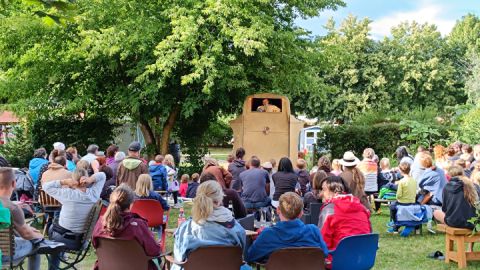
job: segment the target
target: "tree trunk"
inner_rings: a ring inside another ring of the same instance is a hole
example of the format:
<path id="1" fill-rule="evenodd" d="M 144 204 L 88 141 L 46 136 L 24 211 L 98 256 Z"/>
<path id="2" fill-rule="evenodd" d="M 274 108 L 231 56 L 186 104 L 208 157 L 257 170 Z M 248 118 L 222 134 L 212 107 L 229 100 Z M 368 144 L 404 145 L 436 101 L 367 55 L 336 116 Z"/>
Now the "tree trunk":
<path id="1" fill-rule="evenodd" d="M 168 153 L 169 139 L 174 126 L 181 110 L 181 106 L 178 104 L 173 106 L 173 108 L 168 117 L 166 122 L 164 123 L 162 131 L 160 148 L 160 152 L 162 155 L 166 155 Z"/>
<path id="2" fill-rule="evenodd" d="M 144 119 L 140 119 L 139 123 L 141 131 L 145 140 L 146 145 L 152 145 L 154 148 L 156 153 L 157 151 L 158 153 L 158 145 L 156 142 L 154 133 L 147 120 Z"/>

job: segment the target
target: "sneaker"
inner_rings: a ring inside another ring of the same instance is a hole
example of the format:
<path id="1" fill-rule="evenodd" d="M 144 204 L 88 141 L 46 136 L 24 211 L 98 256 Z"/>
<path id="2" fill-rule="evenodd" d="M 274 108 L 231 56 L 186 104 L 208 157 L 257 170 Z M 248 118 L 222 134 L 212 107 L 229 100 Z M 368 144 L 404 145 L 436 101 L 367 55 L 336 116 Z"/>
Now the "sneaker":
<path id="1" fill-rule="evenodd" d="M 391 228 L 392 227 L 394 226 L 394 222 L 392 221 L 391 221 L 387 223 L 386 226 Z"/>
<path id="2" fill-rule="evenodd" d="M 387 229 L 387 233 L 395 234 L 399 234 L 397 233 L 399 232 L 392 227 Z"/>
<path id="3" fill-rule="evenodd" d="M 436 232 L 433 228 L 432 221 L 428 221 L 427 224 L 427 231 L 431 233 L 432 234 L 436 234 Z"/>
<path id="4" fill-rule="evenodd" d="M 178 204 L 175 204 L 174 203 L 173 208 L 178 209 L 182 207 L 181 204 L 177 203 Z"/>

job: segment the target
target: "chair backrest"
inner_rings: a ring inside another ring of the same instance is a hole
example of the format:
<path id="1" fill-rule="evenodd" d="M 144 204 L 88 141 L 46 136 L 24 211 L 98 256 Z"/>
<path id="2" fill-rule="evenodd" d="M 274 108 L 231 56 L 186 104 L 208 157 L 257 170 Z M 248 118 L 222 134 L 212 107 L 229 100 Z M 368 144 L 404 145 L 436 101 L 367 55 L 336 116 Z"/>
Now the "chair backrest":
<path id="1" fill-rule="evenodd" d="M 148 270 L 148 263 L 151 258 L 146 255 L 142 246 L 135 240 L 124 240 L 104 238 L 100 238 L 98 241 L 98 246 L 96 250 L 99 270 L 107 270 L 111 269 L 120 270 L 128 270 L 132 269 L 143 270 Z"/>
<path id="2" fill-rule="evenodd" d="M 0 229 L 0 249 L 2 253 L 2 257 L 8 257 L 10 262 L 14 261 L 13 260 L 15 243 L 13 230 L 13 226 L 9 226 L 8 228 Z M 8 266 L 8 264 L 4 262 L 4 266 Z"/>
<path id="3" fill-rule="evenodd" d="M 90 241 L 92 236 L 95 225 L 99 218 L 101 209 L 103 205 L 101 200 L 98 200 L 94 205 L 90 211 L 87 220 L 85 224 L 84 234 L 83 237 L 82 242 L 85 243 L 85 241 Z"/>
<path id="4" fill-rule="evenodd" d="M 266 264 L 266 270 L 289 270 L 293 269 L 312 270 L 321 270 L 325 269 L 325 258 L 324 253 L 321 248 L 307 247 L 298 247 L 294 248 L 287 248 L 278 250 L 272 253 L 269 258 Z"/>
<path id="5" fill-rule="evenodd" d="M 319 203 L 310 203 L 309 207 L 310 219 L 310 224 L 318 225 L 319 218 L 321 206 L 323 204 Z"/>
<path id="6" fill-rule="evenodd" d="M 254 214 L 250 214 L 245 217 L 237 220 L 240 225 L 246 230 L 250 230 L 253 231 L 255 230 L 254 226 L 254 222 L 255 218 Z"/>
<path id="7" fill-rule="evenodd" d="M 139 199 L 134 201 L 131 210 L 132 213 L 135 213 L 147 220 L 149 227 L 158 227 L 163 225 L 163 213 L 164 211 L 159 201 L 150 199 Z"/>
<path id="8" fill-rule="evenodd" d="M 336 249 L 332 254 L 332 269 L 339 270 L 347 270 L 351 269 L 364 270 L 371 269 L 375 263 L 376 253 L 378 249 L 379 234 L 363 234 L 361 235 L 349 236 L 340 241 Z"/>
<path id="9" fill-rule="evenodd" d="M 39 202 L 44 208 L 47 207 L 60 207 L 61 205 L 62 204 L 49 195 L 42 189 L 41 185 L 39 185 Z"/>
<path id="10" fill-rule="evenodd" d="M 187 261 L 184 266 L 184 270 L 239 270 L 243 263 L 242 255 L 242 251 L 241 247 L 237 246 L 207 246 L 205 247 L 201 247 L 195 250 L 188 255 Z"/>

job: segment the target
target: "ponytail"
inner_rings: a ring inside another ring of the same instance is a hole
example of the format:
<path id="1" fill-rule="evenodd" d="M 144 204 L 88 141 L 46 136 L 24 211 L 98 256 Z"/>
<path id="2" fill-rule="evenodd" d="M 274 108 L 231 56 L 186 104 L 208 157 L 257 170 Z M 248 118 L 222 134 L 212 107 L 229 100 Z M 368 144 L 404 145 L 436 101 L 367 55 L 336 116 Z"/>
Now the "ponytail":
<path id="1" fill-rule="evenodd" d="M 123 218 L 121 214 L 127 210 L 133 202 L 134 198 L 134 193 L 127 184 L 122 184 L 114 190 L 110 196 L 110 203 L 103 217 L 103 225 L 105 230 L 112 235 L 123 226 Z"/>
<path id="2" fill-rule="evenodd" d="M 363 191 L 365 187 L 365 180 L 363 175 L 357 167 L 354 167 L 352 170 L 353 178 L 353 182 L 355 182 L 357 187 L 357 190 L 361 190 L 363 193 Z M 352 190 L 351 192 L 356 192 Z"/>
<path id="3" fill-rule="evenodd" d="M 197 192 L 192 209 L 192 215 L 193 221 L 199 224 L 203 224 L 206 220 L 213 212 L 215 206 L 222 202 L 224 194 L 220 185 L 217 181 L 207 181 L 198 186 Z"/>
<path id="4" fill-rule="evenodd" d="M 464 197 L 467 202 L 472 206 L 475 206 L 475 204 L 478 200 L 478 194 L 476 189 L 475 186 L 471 180 L 464 176 L 459 177 L 459 179 L 464 183 L 464 187 L 463 189 L 464 193 Z"/>

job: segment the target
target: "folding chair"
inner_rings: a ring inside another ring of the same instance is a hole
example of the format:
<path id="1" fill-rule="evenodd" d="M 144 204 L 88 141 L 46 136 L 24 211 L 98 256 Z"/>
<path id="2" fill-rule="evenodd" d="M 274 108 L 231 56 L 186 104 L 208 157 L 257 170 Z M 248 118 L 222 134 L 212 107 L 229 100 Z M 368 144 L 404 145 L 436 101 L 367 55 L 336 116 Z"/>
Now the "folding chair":
<path id="1" fill-rule="evenodd" d="M 325 258 L 324 253 L 321 248 L 309 247 L 293 247 L 291 248 L 286 248 L 278 250 L 272 253 L 269 258 L 266 264 L 264 265 L 266 270 L 289 270 L 293 269 L 310 270 L 321 270 L 325 269 Z M 257 270 L 259 270 L 262 264 L 257 264 Z"/>
<path id="2" fill-rule="evenodd" d="M 100 212 L 102 207 L 102 202 L 100 199 L 92 208 L 87 219 L 82 240 L 82 245 L 80 249 L 76 250 L 65 250 L 65 256 L 60 256 L 60 261 L 61 263 L 57 270 L 77 269 L 75 265 L 79 263 L 86 257 L 89 252 L 91 244 L 91 240 L 94 228 L 99 217 Z M 48 260 L 50 261 L 51 259 L 49 254 L 46 254 Z M 62 267 L 62 263 L 66 265 Z"/>
<path id="3" fill-rule="evenodd" d="M 335 250 L 328 253 L 332 256 L 332 270 L 348 270 L 352 269 L 359 270 L 367 270 L 372 268 L 375 263 L 376 253 L 378 249 L 379 234 L 364 234 L 360 235 L 350 236 L 341 240 Z"/>
<path id="4" fill-rule="evenodd" d="M 112 269 L 119 270 L 129 270 L 133 269 L 142 270 L 147 270 L 149 262 L 152 258 L 146 255 L 142 246 L 135 240 L 122 240 L 110 238 L 100 238 L 98 247 L 96 250 L 99 270 L 108 270 Z"/>
<path id="5" fill-rule="evenodd" d="M 166 248 L 165 242 L 165 238 L 166 234 L 165 231 L 167 223 L 165 223 L 163 218 L 164 214 L 164 210 L 162 206 L 159 201 L 151 199 L 139 199 L 135 200 L 131 208 L 131 212 L 137 214 L 148 221 L 148 227 L 158 229 L 159 237 L 161 239 L 161 243 L 162 253 L 164 253 Z"/>
<path id="6" fill-rule="evenodd" d="M 168 269 L 170 269 L 170 264 L 172 263 L 183 267 L 184 270 L 238 270 L 243 265 L 242 250 L 240 246 L 208 246 L 204 247 L 201 247 L 191 252 L 188 257 L 184 262 L 176 262 L 172 256 L 165 256 Z"/>

